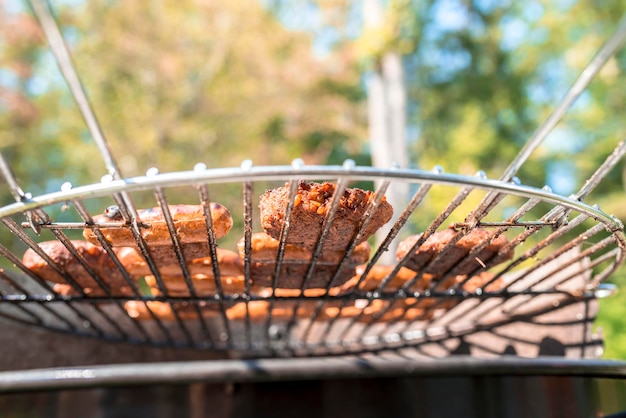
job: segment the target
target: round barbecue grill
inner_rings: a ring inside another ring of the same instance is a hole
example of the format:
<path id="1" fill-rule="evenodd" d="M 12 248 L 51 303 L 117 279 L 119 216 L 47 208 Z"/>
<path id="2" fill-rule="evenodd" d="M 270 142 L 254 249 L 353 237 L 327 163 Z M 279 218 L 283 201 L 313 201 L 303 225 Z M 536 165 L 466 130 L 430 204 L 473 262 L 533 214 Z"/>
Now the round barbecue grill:
<path id="1" fill-rule="evenodd" d="M 528 391 L 496 389 L 492 380 L 483 380 L 484 388 L 459 395 L 462 402 L 506 398 L 510 403 L 516 393 L 532 394 L 532 378 L 539 378 L 557 396 L 567 396 L 564 387 L 588 400 L 577 409 L 597 413 L 596 379 L 621 377 L 624 365 L 619 362 L 601 362 L 602 337 L 593 331 L 598 298 L 611 295 L 616 289 L 604 282 L 623 262 L 626 242 L 621 221 L 584 200 L 626 154 L 626 142 L 621 142 L 575 194 L 568 197 L 523 184 L 514 176 L 600 69 L 626 40 L 626 24 L 604 45 L 554 111 L 498 179 L 445 173 L 439 166 L 430 171 L 392 167 L 386 169 L 358 166 L 350 159 L 340 166 L 313 166 L 297 160 L 286 166 L 256 166 L 246 159 L 239 167 L 209 168 L 199 163 L 188 171 L 161 173 L 154 167 L 141 177 L 122 177 L 85 96 L 60 33 L 44 1 L 32 4 L 71 90 L 89 126 L 109 173 L 97 184 L 75 186 L 66 182 L 58 192 L 35 197 L 23 191 L 0 153 L 0 170 L 17 202 L 0 208 L 1 225 L 39 256 L 63 279 L 63 290 L 31 270 L 18 254 L 0 243 L 0 252 L 13 266 L 0 271 L 0 316 L 14 326 L 84 340 L 89 344 L 166 351 L 168 360 L 213 359 L 205 362 L 162 363 L 23 371 L 0 373 L 0 390 L 12 392 L 88 387 L 138 385 L 187 385 L 190 394 L 202 382 L 239 394 L 230 406 L 256 403 L 262 409 L 261 394 L 279 404 L 293 394 L 313 393 L 330 396 L 319 382 L 338 388 L 346 383 L 365 392 L 389 384 L 407 391 L 396 399 L 380 399 L 379 407 L 388 410 L 417 403 L 409 394 L 427 384 L 444 390 L 455 378 L 520 378 Z M 374 194 L 356 231 L 325 287 L 309 288 L 330 229 L 338 214 L 338 203 L 330 206 L 298 287 L 287 292 L 277 286 L 285 264 L 284 251 L 290 231 L 289 215 L 297 204 L 296 186 L 303 181 L 332 182 L 338 196 L 349 187 L 375 184 Z M 266 190 L 283 186 L 289 191 L 284 206 L 287 218 L 279 239 L 272 286 L 259 293 L 253 281 L 252 235 L 259 230 L 258 196 Z M 171 202 L 182 198 L 186 204 L 201 205 L 206 223 L 208 257 L 213 268 L 215 291 L 207 293 L 196 289 L 170 210 Z M 407 206 L 393 208 L 397 215 L 380 241 L 372 243 L 372 254 L 354 277 L 353 286 L 337 291 L 336 283 L 389 187 L 398 183 L 406 184 L 410 193 Z M 170 292 L 142 230 L 151 226 L 140 221 L 135 201 L 149 201 L 162 210 L 186 288 L 183 296 Z M 216 252 L 228 242 L 217 238 L 211 219 L 212 202 L 220 202 L 220 190 L 239 188 L 242 198 L 227 205 L 237 220 L 229 235 L 242 241 L 243 288 L 229 291 Z M 129 231 L 160 292 L 152 292 L 126 269 L 101 231 L 106 227 Z M 118 295 L 76 248 L 76 231 L 91 230 L 132 292 Z M 439 253 L 400 285 L 392 285 L 396 275 L 407 266 L 413 253 L 446 227 L 455 232 Z M 47 254 L 40 243 L 47 240 L 58 240 L 90 275 L 89 292 Z M 458 242 L 478 230 L 488 232 L 426 286 L 416 286 L 427 274 L 423 272 L 452 256 Z M 399 256 L 374 286 L 363 286 L 370 272 L 385 263 L 387 252 L 409 236 L 418 236 L 407 255 Z M 93 220 L 112 204 L 121 215 L 104 224 Z M 442 192 L 453 196 L 444 207 L 436 207 L 432 195 Z M 484 249 L 502 236 L 507 244 L 487 256 Z M 478 411 L 476 416 L 495 416 L 502 410 Z M 200 398 L 209 399 L 216 394 L 204 386 Z M 336 414 L 342 403 L 337 399 L 328 403 Z M 472 279 L 486 272 L 488 279 L 473 285 Z M 367 404 L 361 403 L 360 413 L 369 417 Z M 103 363 L 103 358 L 87 360 L 88 364 Z M 423 213 L 437 213 L 425 220 Z M 65 362 L 51 366 L 78 365 Z M 614 403 L 613 412 L 623 408 Z"/>
<path id="2" fill-rule="evenodd" d="M 420 345 L 427 353 L 449 339 L 484 340 L 486 333 L 505 343 L 508 338 L 498 338 L 498 332 L 525 318 L 543 319 L 549 328 L 552 315 L 570 309 L 581 309 L 573 318 L 576 326 L 584 323 L 595 309 L 593 299 L 612 290 L 601 283 L 622 262 L 623 237 L 619 221 L 576 200 L 556 196 L 547 191 L 477 177 L 473 178 L 411 170 L 380 170 L 348 165 L 341 167 L 245 167 L 237 169 L 199 170 L 119 180 L 65 190 L 55 194 L 32 198 L 4 208 L 3 224 L 33 249 L 45 254 L 24 229 L 47 230 L 71 249 L 74 245 L 63 230 L 95 227 L 86 208 L 86 199 L 112 195 L 123 206 L 133 191 L 153 190 L 160 205 L 167 209 L 167 193 L 170 188 L 199 188 L 199 201 L 209 210 L 207 197 L 212 183 L 237 182 L 243 184 L 244 238 L 249 241 L 253 226 L 252 199 L 255 182 L 270 179 L 292 182 L 308 178 L 336 179 L 338 186 L 359 179 L 383 179 L 377 195 L 382 196 L 385 185 L 393 181 L 420 182 L 411 202 L 389 233 L 386 242 L 399 234 L 430 189 L 441 184 L 462 184 L 460 192 L 426 231 L 434 231 L 473 192 L 487 190 L 481 206 L 495 208 L 499 200 L 514 198 L 525 202 L 512 215 L 503 220 L 487 221 L 485 209 L 479 208 L 474 211 L 477 226 L 493 231 L 484 243 L 480 243 L 459 261 L 472 260 L 491 237 L 512 231 L 509 247 L 523 246 L 523 250 L 489 280 L 472 292 L 465 289 L 462 281 L 440 290 L 435 282 L 422 291 L 411 291 L 411 281 L 397 291 L 385 291 L 385 277 L 375 289 L 360 291 L 357 286 L 341 295 L 330 294 L 332 279 L 320 296 L 306 296 L 306 276 L 301 289 L 290 296 L 278 296 L 278 289 L 267 295 L 250 293 L 250 279 L 242 293 L 219 291 L 215 294 L 190 296 L 169 296 L 164 285 L 164 295 L 154 296 L 139 293 L 128 296 L 61 295 L 33 273 L 8 249 L 0 247 L 3 255 L 13 261 L 25 276 L 2 273 L 11 292 L 5 292 L 4 317 L 56 330 L 117 341 L 224 351 L 245 356 L 303 356 L 352 353 Z M 167 321 L 155 314 L 144 321 L 127 314 L 125 302 L 144 301 L 147 312 L 151 312 L 151 300 L 172 305 L 173 318 Z M 68 202 L 84 219 L 79 221 L 58 223 L 48 218 L 39 199 L 47 205 Z M 585 326 L 577 337 L 582 345 L 564 343 L 564 350 L 584 351 L 599 344 Z M 525 221 L 520 219 L 540 203 L 550 203 L 550 209 L 541 218 Z M 404 315 L 413 307 L 423 306 L 423 301 L 429 301 L 430 315 L 413 319 Z M 400 302 L 407 308 L 391 320 L 381 319 Z M 385 249 L 383 242 L 374 253 L 366 268 L 372 268 Z M 519 337 L 528 344 L 538 346 L 540 334 L 524 337 L 523 331 Z M 538 244 L 524 247 L 522 243 L 548 229 Z M 267 303 L 266 313 L 255 316 L 252 312 L 256 302 Z M 197 307 L 200 314 L 191 319 L 183 316 L 182 309 Z M 273 305 L 287 308 L 292 313 L 274 318 Z M 613 165 L 626 148 L 621 145 L 606 164 Z M 233 319 L 227 314 L 236 306 L 243 307 L 241 317 Z M 30 221 L 16 222 L 11 215 L 29 213 Z M 201 305 L 218 305 L 208 317 L 202 313 Z M 250 273 L 250 243 L 244 258 L 248 278 Z M 99 285 L 106 291 L 106 277 L 94 277 L 94 286 Z M 475 261 L 476 269 L 489 268 L 490 259 Z M 506 283 L 493 292 L 488 286 L 500 278 Z M 457 226 L 460 237 L 471 229 L 466 222 Z M 371 314 L 366 310 L 378 301 L 387 303 Z M 355 315 L 343 317 L 341 311 L 348 308 L 359 309 Z M 147 247 L 140 234 L 135 234 L 138 248 Z M 220 282 L 219 264 L 215 258 L 216 276 Z M 334 307 L 335 316 L 321 315 Z M 119 223 L 119 228 L 132 228 L 132 224 Z M 297 312 L 305 307 L 308 314 L 304 317 Z M 530 261 L 529 268 L 515 268 Z M 132 286 L 130 275 L 120 266 Z M 334 213 L 328 213 L 330 225 Z M 153 272 L 158 279 L 158 266 Z M 190 280 L 190 295 L 194 286 Z"/>

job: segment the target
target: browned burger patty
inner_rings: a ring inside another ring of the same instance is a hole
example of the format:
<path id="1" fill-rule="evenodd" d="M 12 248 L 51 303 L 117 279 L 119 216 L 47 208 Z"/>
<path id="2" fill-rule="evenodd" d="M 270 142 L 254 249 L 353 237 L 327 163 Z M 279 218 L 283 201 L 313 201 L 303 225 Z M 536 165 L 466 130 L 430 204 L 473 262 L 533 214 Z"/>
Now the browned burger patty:
<path id="1" fill-rule="evenodd" d="M 487 271 L 483 271 L 468 278 L 467 274 L 448 277 L 433 287 L 434 291 L 439 292 L 451 289 L 459 290 L 474 294 L 479 289 L 489 292 L 497 292 L 503 288 L 505 284 L 503 278 L 498 278 L 494 280 L 495 274 Z M 463 298 L 453 297 L 438 297 L 440 298 L 426 299 L 420 302 L 421 305 L 427 304 L 439 309 L 450 309 L 463 301 Z"/>
<path id="2" fill-rule="evenodd" d="M 124 307 L 129 317 L 140 320 L 151 320 L 156 319 L 164 321 L 175 321 L 177 312 L 179 318 L 183 320 L 193 320 L 198 319 L 198 311 L 192 303 L 188 302 L 178 302 L 172 303 L 157 301 L 149 301 L 145 302 L 132 300 L 125 303 Z M 218 314 L 217 309 L 207 308 L 209 304 L 199 300 L 198 306 L 203 317 L 212 317 Z"/>
<path id="3" fill-rule="evenodd" d="M 418 299 L 414 297 L 410 297 L 393 301 L 379 301 L 361 309 L 363 313 L 359 319 L 365 322 L 371 321 L 410 320 L 427 320 L 432 318 L 436 310 L 452 308 L 461 302 L 462 298 L 452 297 L 429 297 Z M 412 292 L 422 292 L 428 289 L 437 292 L 442 292 L 452 288 L 473 293 L 479 288 L 489 292 L 496 292 L 503 287 L 503 281 L 500 277 L 494 281 L 495 275 L 490 272 L 484 271 L 469 278 L 465 275 L 451 276 L 437 283 L 437 277 L 427 273 L 421 275 L 408 290 Z M 375 264 L 358 286 L 361 291 L 372 291 L 378 289 L 382 281 L 386 279 L 395 267 Z M 410 281 L 413 281 L 417 274 L 416 272 L 406 268 L 401 268 L 387 283 L 383 291 L 397 291 Z M 350 317 L 357 316 L 360 308 L 358 304 L 347 306 L 340 313 L 336 310 L 329 310 L 326 314 L 332 316 Z M 341 287 L 340 294 L 355 288 L 364 271 L 365 266 L 359 266 L 355 277 Z"/>
<path id="4" fill-rule="evenodd" d="M 341 307 L 332 306 L 325 309 L 318 320 L 326 320 L 344 318 L 352 318 L 358 322 L 369 323 L 375 323 L 393 321 L 409 321 L 426 320 L 432 318 L 433 312 L 421 307 L 406 307 L 416 300 L 408 298 L 394 301 L 375 299 L 368 302 L 368 300 L 357 300 L 345 306 Z"/>
<path id="5" fill-rule="evenodd" d="M 191 275 L 191 281 L 196 297 L 212 297 L 219 293 L 215 278 L 200 274 Z M 176 297 L 181 298 L 190 297 L 191 293 L 188 284 L 183 276 L 162 276 L 161 279 L 169 297 Z M 245 278 L 242 274 L 238 276 L 220 276 L 221 295 L 232 296 L 244 293 L 246 289 L 245 284 Z M 210 312 L 218 312 L 221 308 L 222 304 L 200 300 L 196 302 L 204 315 L 202 316 L 211 315 Z M 184 316 L 178 315 L 186 319 L 192 313 L 192 320 L 198 316 L 194 314 L 195 309 L 190 302 L 185 305 L 181 302 L 175 302 L 174 305 L 182 309 L 177 310 Z M 163 295 L 154 276 L 149 275 L 144 278 L 152 295 L 157 296 Z M 250 286 L 249 291 L 251 295 L 266 297 L 270 296 L 271 292 L 269 289 L 255 286 Z M 129 309 L 133 309 L 142 318 L 149 314 L 142 304 L 128 304 L 127 309 L 129 315 L 133 316 Z M 166 318 L 173 318 L 173 313 L 168 303 L 166 308 L 161 305 L 155 305 L 158 310 L 171 312 Z"/>
<path id="6" fill-rule="evenodd" d="M 130 295 L 132 291 L 122 274 L 113 261 L 103 248 L 84 241 L 74 240 L 72 244 L 94 272 L 109 288 L 113 295 Z M 101 296 L 106 295 L 105 290 L 101 288 L 93 277 L 61 242 L 56 240 L 39 243 L 41 248 L 59 268 L 66 272 L 87 294 L 94 296 Z M 61 284 L 69 284 L 67 280 L 34 251 L 30 248 L 24 253 L 22 261 L 26 267 L 46 281 Z M 66 294 L 70 294 L 73 290 L 64 289 Z"/>
<path id="7" fill-rule="evenodd" d="M 325 315 L 331 317 L 344 317 L 349 318 L 356 317 L 358 321 L 367 323 L 378 322 L 387 322 L 393 320 L 425 320 L 432 317 L 432 313 L 426 310 L 420 305 L 416 305 L 417 298 L 403 298 L 396 300 L 373 300 L 368 305 L 366 300 L 352 302 L 339 311 L 336 307 L 326 310 Z M 391 274 L 395 267 L 390 265 L 374 265 L 361 281 L 366 265 L 356 267 L 356 275 L 341 287 L 341 293 L 357 289 L 361 291 L 372 291 L 377 290 L 383 281 Z M 415 279 L 417 275 L 415 271 L 402 267 L 394 276 L 389 279 L 381 291 L 386 292 L 396 291 Z M 425 273 L 410 286 L 409 291 L 423 291 L 429 288 L 433 276 Z"/>
<path id="8" fill-rule="evenodd" d="M 305 248 L 313 249 L 321 234 L 324 218 L 331 207 L 336 185 L 332 183 L 315 183 L 299 182 L 297 190 L 286 243 Z M 375 197 L 375 193 L 355 188 L 347 188 L 341 197 L 336 215 L 332 222 L 324 244 L 324 250 L 344 250 L 355 236 L 364 220 L 365 213 L 370 203 Z M 284 224 L 286 207 L 289 200 L 289 188 L 287 184 L 286 186 L 267 191 L 260 196 L 261 226 L 272 238 L 279 239 L 281 230 Z M 375 210 L 357 245 L 363 242 L 391 219 L 393 212 L 391 205 L 383 198 Z"/>
<path id="9" fill-rule="evenodd" d="M 502 277 L 494 280 L 495 276 L 492 272 L 484 271 L 472 276 L 468 280 L 468 275 L 460 275 L 450 276 L 443 280 L 438 282 L 438 277 L 427 273 L 421 275 L 418 280 L 414 280 L 418 274 L 415 271 L 402 267 L 386 284 L 381 290 L 391 292 L 399 290 L 409 282 L 414 281 L 407 291 L 412 292 L 422 292 L 429 289 L 433 291 L 442 291 L 461 286 L 462 290 L 473 293 L 479 288 L 489 292 L 494 292 L 499 290 L 503 287 L 503 283 Z M 378 289 L 383 280 L 385 280 L 396 266 L 378 265 L 373 265 L 365 278 L 361 280 L 358 289 L 364 291 L 372 291 Z M 344 293 L 355 288 L 361 277 L 365 269 L 366 265 L 361 265 L 356 268 L 356 275 L 351 280 L 340 287 L 340 293 Z"/>
<path id="10" fill-rule="evenodd" d="M 204 214 L 203 205 L 170 205 L 169 208 L 173 221 L 177 236 L 181 243 L 208 242 L 207 228 Z M 139 222 L 146 225 L 141 227 L 141 235 L 149 246 L 172 245 L 172 240 L 160 206 L 138 211 Z M 222 238 L 232 227 L 232 218 L 227 208 L 220 204 L 212 202 L 210 205 L 212 222 L 215 238 Z M 126 227 L 116 228 L 103 226 L 100 230 L 109 244 L 113 246 L 135 246 L 136 242 L 130 229 Z M 95 223 L 108 223 L 121 220 L 108 213 L 93 217 Z M 93 244 L 100 245 L 92 229 L 85 229 L 82 235 Z"/>
<path id="11" fill-rule="evenodd" d="M 278 252 L 279 241 L 264 233 L 254 233 L 251 238 L 251 281 L 257 286 L 272 286 L 276 265 L 276 260 Z M 277 287 L 288 289 L 297 289 L 301 288 L 312 258 L 311 250 L 287 244 L 284 251 Z M 345 252 L 336 250 L 324 250 L 316 261 L 307 288 L 323 288 L 327 287 L 338 269 Z M 356 266 L 365 262 L 369 259 L 371 248 L 367 242 L 363 242 L 356 247 L 350 256 L 343 264 L 332 286 L 337 286 L 351 279 L 355 272 Z M 236 244 L 240 255 L 243 259 L 245 253 L 244 242 L 243 238 Z"/>
<path id="12" fill-rule="evenodd" d="M 349 281 L 342 285 L 342 290 L 347 291 L 355 289 L 358 283 L 358 290 L 363 291 L 370 291 L 377 290 L 382 282 L 391 274 L 395 267 L 390 265 L 374 265 L 363 280 L 360 279 L 365 270 L 366 265 L 361 265 L 356 268 L 356 275 Z M 415 271 L 402 267 L 386 284 L 381 290 L 390 292 L 399 290 L 406 284 L 413 280 L 418 275 Z M 413 292 L 426 290 L 430 285 L 433 276 L 429 274 L 424 274 L 412 284 L 408 290 Z"/>
<path id="13" fill-rule="evenodd" d="M 452 227 L 438 232 L 427 238 L 407 260 L 405 267 L 415 271 L 421 271 L 438 276 L 445 274 L 456 265 L 456 274 L 468 274 L 489 262 L 493 264 L 513 258 L 513 250 L 494 258 L 498 254 L 499 250 L 507 244 L 507 238 L 501 234 L 481 250 L 471 259 L 463 260 L 471 251 L 475 247 L 484 242 L 491 235 L 489 231 L 477 228 L 461 238 L 449 251 L 431 265 L 426 267 L 436 256 L 442 253 L 445 246 L 453 239 L 457 232 Z M 404 258 L 422 235 L 418 234 L 405 239 L 398 245 L 397 254 L 398 261 Z"/>
<path id="14" fill-rule="evenodd" d="M 500 290 L 504 287 L 504 280 L 500 277 L 494 280 L 495 274 L 487 271 L 483 271 L 468 278 L 468 275 L 458 275 L 447 278 L 435 286 L 433 290 L 437 291 L 450 289 L 453 288 L 458 289 L 460 288 L 465 291 L 470 293 L 474 293 L 479 289 L 489 292 L 496 292 Z"/>
<path id="15" fill-rule="evenodd" d="M 217 295 L 217 287 L 215 277 L 201 274 L 191 275 L 191 281 L 196 295 L 201 297 Z M 179 297 L 190 296 L 189 288 L 184 277 L 180 275 L 175 276 L 161 276 L 162 282 L 170 296 Z M 220 277 L 221 288 L 224 294 L 242 294 L 245 290 L 245 277 L 241 275 L 239 276 L 224 276 Z M 146 284 L 152 289 L 155 290 L 154 294 L 158 294 L 158 284 L 155 276 L 149 275 L 145 277 Z M 219 305 L 215 304 L 216 308 Z"/>
<path id="16" fill-rule="evenodd" d="M 345 292 L 339 285 L 328 290 L 320 288 L 314 288 L 306 289 L 302 292 L 298 289 L 278 288 L 274 289 L 274 296 L 279 298 L 271 303 L 272 318 L 279 320 L 288 320 L 294 317 L 295 300 L 280 300 L 280 298 L 288 298 L 301 297 L 310 298 L 310 300 L 305 299 L 301 300 L 297 311 L 295 317 L 300 319 L 309 318 L 315 310 L 320 297 L 327 296 L 336 296 Z M 247 314 L 252 322 L 266 320 L 270 305 L 269 301 L 258 300 L 249 302 L 247 308 L 244 302 L 237 303 L 227 310 L 228 319 L 237 320 L 245 319 Z M 256 295 L 268 297 L 272 294 L 272 288 L 260 288 L 256 291 Z M 342 302 L 339 300 L 327 300 L 324 304 L 322 308 L 341 306 Z M 321 318 L 326 317 L 322 314 Z"/>
<path id="17" fill-rule="evenodd" d="M 415 303 L 416 298 L 393 301 L 379 300 L 373 300 L 369 303 L 365 300 L 358 300 L 345 303 L 341 300 L 326 300 L 315 317 L 315 321 L 326 321 L 338 319 L 354 319 L 362 323 L 383 322 L 398 319 L 407 321 L 424 320 L 431 317 L 433 313 L 420 306 L 406 308 Z M 271 305 L 271 315 L 274 320 L 288 320 L 292 318 L 303 319 L 309 319 L 317 308 L 318 298 L 326 294 L 325 289 L 306 289 L 302 295 L 312 300 L 301 300 L 298 308 L 294 316 L 295 301 L 283 300 L 278 299 L 271 304 L 267 301 L 252 301 L 247 304 L 240 302 L 227 310 L 228 318 L 234 320 L 243 320 L 247 316 L 252 322 L 264 321 L 267 317 Z M 377 286 L 374 276 L 381 279 L 391 270 L 389 268 L 375 269 L 361 285 L 362 290 L 374 290 Z M 280 297 L 295 297 L 300 296 L 300 291 L 293 289 L 276 289 L 275 296 Z M 415 276 L 415 272 L 405 269 L 398 275 L 403 278 L 393 283 L 399 288 L 401 283 Z M 346 285 L 332 288 L 328 291 L 328 296 L 337 296 L 346 292 Z"/>
<path id="18" fill-rule="evenodd" d="M 303 319 L 310 318 L 317 306 L 319 298 L 327 294 L 329 296 L 336 296 L 342 292 L 341 287 L 333 287 L 327 293 L 325 289 L 314 288 L 304 290 L 303 295 L 298 289 L 287 289 L 279 288 L 275 289 L 274 295 L 278 298 L 299 297 L 311 298 L 310 300 L 304 299 L 299 302 L 298 309 L 295 313 L 295 318 Z M 270 309 L 270 301 L 256 300 L 258 301 L 250 301 L 247 305 L 243 302 L 237 303 L 227 310 L 227 315 L 229 319 L 236 320 L 241 320 L 245 319 L 247 314 L 251 321 L 256 322 L 265 320 Z M 271 303 L 272 318 L 276 320 L 289 320 L 294 317 L 294 310 L 296 306 L 296 301 L 292 300 L 283 300 L 277 299 Z M 322 307 L 322 311 L 330 307 L 337 307 L 343 303 L 339 300 L 327 300 Z M 267 288 L 260 294 L 268 297 L 271 293 L 271 289 Z M 328 319 L 328 317 L 322 313 L 319 319 Z"/>
<path id="19" fill-rule="evenodd" d="M 292 301 L 275 301 L 270 304 L 270 301 L 257 301 L 251 301 L 247 303 L 241 302 L 237 303 L 226 310 L 226 315 L 230 320 L 239 321 L 249 318 L 253 322 L 261 322 L 266 320 L 271 307 L 271 312 L 272 320 L 277 321 L 286 321 L 292 318 L 308 318 L 314 311 L 316 305 L 316 301 L 303 301 L 299 304 L 298 309 L 294 314 L 294 310 L 296 306 L 296 302 Z"/>
<path id="20" fill-rule="evenodd" d="M 187 269 L 191 275 L 201 274 L 212 277 L 214 276 L 213 261 L 209 254 L 209 246 L 207 242 L 182 244 L 181 247 Z M 160 273 L 167 276 L 183 275 L 181 267 L 172 244 L 160 246 L 149 246 L 150 254 Z M 116 253 L 120 261 L 131 275 L 139 277 L 153 274 L 148 265 L 147 261 L 136 247 L 116 247 Z M 238 253 L 217 247 L 216 252 L 220 275 L 231 276 L 243 274 L 243 268 Z"/>

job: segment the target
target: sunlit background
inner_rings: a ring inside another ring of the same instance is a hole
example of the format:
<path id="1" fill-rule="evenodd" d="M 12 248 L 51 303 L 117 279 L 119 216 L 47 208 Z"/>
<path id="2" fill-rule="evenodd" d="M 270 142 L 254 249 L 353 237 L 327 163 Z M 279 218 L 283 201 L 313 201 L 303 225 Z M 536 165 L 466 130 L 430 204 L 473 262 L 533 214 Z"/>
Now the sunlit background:
<path id="1" fill-rule="evenodd" d="M 558 102 L 626 12 L 626 1 L 610 0 L 599 3 L 589 0 L 530 1 L 452 0 L 294 0 L 132 0 L 56 0 L 51 2 L 98 120 L 125 177 L 143 175 L 149 167 L 158 167 L 161 172 L 188 170 L 201 161 L 210 168 L 237 166 L 246 158 L 258 165 L 284 165 L 299 157 L 309 164 L 340 164 L 349 157 L 361 165 L 389 166 L 394 160 L 404 167 L 430 169 L 439 164 L 448 172 L 472 175 L 481 169 L 496 179 Z M 67 181 L 75 185 L 96 183 L 107 171 L 27 4 L 20 0 L 0 0 L 0 148 L 23 188 L 34 195 L 56 191 Z M 575 192 L 626 134 L 626 54 L 624 50 L 610 60 L 565 117 L 518 173 L 522 183 L 537 187 L 547 185 L 563 196 Z M 622 293 L 602 301 L 598 324 L 604 331 L 607 358 L 626 358 L 626 296 Z M 624 164 L 619 165 L 587 200 L 625 221 Z M 0 205 L 13 202 L 7 186 L 0 182 Z M 611 281 L 626 287 L 624 268 Z M 393 146 L 381 147 L 380 131 Z M 9 248 L 13 237 L 0 236 Z"/>

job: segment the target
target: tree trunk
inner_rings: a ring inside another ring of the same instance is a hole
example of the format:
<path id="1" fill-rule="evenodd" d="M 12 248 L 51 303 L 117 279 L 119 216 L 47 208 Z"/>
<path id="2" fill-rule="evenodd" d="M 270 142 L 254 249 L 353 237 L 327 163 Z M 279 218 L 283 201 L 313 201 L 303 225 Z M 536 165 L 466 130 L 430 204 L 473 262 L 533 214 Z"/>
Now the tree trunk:
<path id="1" fill-rule="evenodd" d="M 367 78 L 369 131 L 372 162 L 375 167 L 390 168 L 394 163 L 405 169 L 408 165 L 408 152 L 406 142 L 406 91 L 401 56 L 394 52 L 386 52 L 375 64 Z M 390 185 L 386 195 L 387 199 L 394 207 L 394 217 L 388 225 L 377 233 L 378 244 L 384 239 L 399 213 L 403 211 L 408 199 L 408 184 L 395 182 Z M 364 7 L 365 26 L 370 29 L 380 27 L 383 22 L 383 14 L 379 0 L 365 0 Z M 390 263 L 394 261 L 396 245 L 393 243 L 386 254 L 382 257 L 381 262 Z"/>

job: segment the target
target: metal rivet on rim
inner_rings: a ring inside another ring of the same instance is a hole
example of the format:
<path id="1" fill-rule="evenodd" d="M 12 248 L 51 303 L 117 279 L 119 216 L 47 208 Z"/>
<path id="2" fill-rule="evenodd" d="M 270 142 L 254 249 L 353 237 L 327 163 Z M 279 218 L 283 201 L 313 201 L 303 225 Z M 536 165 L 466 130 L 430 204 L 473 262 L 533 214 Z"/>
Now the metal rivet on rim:
<path id="1" fill-rule="evenodd" d="M 253 166 L 253 164 L 252 160 L 248 159 L 241 161 L 241 163 L 240 168 L 245 171 L 249 171 Z"/>
<path id="2" fill-rule="evenodd" d="M 356 162 L 352 159 L 346 159 L 343 163 L 343 168 L 348 170 L 356 167 Z"/>
<path id="3" fill-rule="evenodd" d="M 113 181 L 113 176 L 111 174 L 107 174 L 103 176 L 102 176 L 100 180 L 101 183 L 109 183 Z"/>

